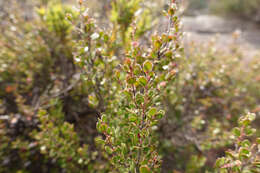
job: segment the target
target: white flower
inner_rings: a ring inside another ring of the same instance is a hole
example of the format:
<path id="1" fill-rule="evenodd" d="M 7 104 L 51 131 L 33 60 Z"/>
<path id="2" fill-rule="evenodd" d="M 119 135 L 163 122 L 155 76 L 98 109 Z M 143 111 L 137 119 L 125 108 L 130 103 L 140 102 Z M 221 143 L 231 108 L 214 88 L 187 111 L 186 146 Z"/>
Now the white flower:
<path id="1" fill-rule="evenodd" d="M 81 157 L 78 161 L 79 164 L 82 164 L 83 163 L 83 159 Z"/>
<path id="2" fill-rule="evenodd" d="M 16 27 L 15 26 L 11 26 L 10 29 L 12 31 L 16 31 Z"/>
<path id="3" fill-rule="evenodd" d="M 41 146 L 40 150 L 42 151 L 46 151 L 46 146 Z"/>
<path id="4" fill-rule="evenodd" d="M 217 128 L 213 130 L 213 134 L 215 134 L 215 135 L 219 133 L 221 131 L 219 130 L 221 129 Z"/>
<path id="5" fill-rule="evenodd" d="M 93 40 L 96 40 L 99 36 L 99 34 L 97 33 L 93 33 L 91 36 L 92 41 Z"/>
<path id="6" fill-rule="evenodd" d="M 205 88 L 202 84 L 200 87 L 200 90 L 204 90 Z"/>
<path id="7" fill-rule="evenodd" d="M 168 65 L 164 65 L 163 68 L 165 70 L 167 70 L 169 68 Z"/>
<path id="8" fill-rule="evenodd" d="M 84 49 L 85 52 L 88 52 L 89 48 L 87 45 Z"/>
<path id="9" fill-rule="evenodd" d="M 186 74 L 186 80 L 190 80 L 191 78 L 191 74 L 187 73 L 189 74 Z"/>
<path id="10" fill-rule="evenodd" d="M 76 62 L 80 62 L 82 60 L 79 58 L 74 58 Z"/>

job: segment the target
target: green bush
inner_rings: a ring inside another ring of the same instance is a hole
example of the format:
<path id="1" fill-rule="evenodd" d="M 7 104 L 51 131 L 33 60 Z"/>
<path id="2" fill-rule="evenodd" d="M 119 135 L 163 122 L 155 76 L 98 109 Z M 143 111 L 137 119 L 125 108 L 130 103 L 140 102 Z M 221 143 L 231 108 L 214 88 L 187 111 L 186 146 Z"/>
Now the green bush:
<path id="1" fill-rule="evenodd" d="M 178 72 L 175 81 L 164 100 L 167 107 L 165 119 L 162 120 L 159 130 L 163 147 L 162 150 L 165 154 L 165 159 L 170 160 L 175 159 L 178 165 L 172 168 L 188 172 L 202 172 L 206 170 L 211 171 L 214 163 L 214 158 L 221 154 L 224 148 L 230 145 L 229 135 L 228 131 L 235 126 L 239 114 L 243 114 L 248 111 L 254 111 L 258 112 L 260 97 L 259 92 L 260 86 L 258 80 L 258 73 L 260 69 L 257 55 L 249 64 L 245 65 L 245 61 L 238 45 L 232 44 L 229 51 L 222 51 L 217 49 L 213 41 L 203 45 L 199 45 L 191 42 L 185 50 L 185 57 L 180 56 L 181 58 L 176 62 L 178 66 Z M 178 153 L 171 157 L 168 156 L 170 151 L 173 154 Z M 196 165 L 197 161 L 202 164 Z"/>
<path id="2" fill-rule="evenodd" d="M 238 173 L 251 172 L 256 173 L 260 171 L 260 162 L 259 158 L 260 152 L 259 153 L 260 138 L 257 138 L 255 143 L 251 142 L 249 137 L 255 134 L 256 129 L 252 128 L 251 125 L 252 121 L 254 121 L 256 117 L 256 115 L 252 113 L 248 113 L 247 115 L 240 118 L 238 122 L 239 126 L 233 129 L 233 137 L 235 141 L 235 148 L 233 151 L 231 150 L 226 151 L 226 157 L 221 157 L 216 161 L 216 165 L 219 169 L 220 167 L 220 172 L 226 173 L 233 172 L 240 172 Z"/>
<path id="3" fill-rule="evenodd" d="M 38 126 L 47 125 L 47 121 L 40 121 L 36 115 L 39 109 L 53 109 L 54 104 L 50 101 L 54 98 L 59 99 L 65 103 L 61 111 L 66 113 L 65 118 L 58 120 L 62 122 L 66 121 L 75 122 L 75 117 L 71 114 L 76 108 L 78 114 L 88 114 L 89 111 L 87 102 L 81 102 L 81 109 L 77 108 L 79 100 L 76 95 L 81 91 L 79 77 L 77 77 L 80 72 L 76 67 L 73 61 L 73 56 L 72 52 L 73 42 L 72 26 L 66 18 L 67 13 L 71 12 L 71 16 L 76 17 L 76 13 L 72 13 L 72 10 L 59 4 L 53 4 L 45 8 L 38 9 L 39 17 L 28 21 L 21 15 L 22 13 L 17 6 L 12 7 L 18 13 L 7 13 L 6 23 L 0 26 L 4 33 L 0 36 L 1 44 L 0 57 L 1 71 L 0 78 L 1 88 L 0 92 L 1 114 L 8 116 L 0 123 L 3 128 L 3 137 L 0 144 L 4 147 L 1 151 L 1 167 L 0 172 L 7 172 L 24 171 L 35 172 L 35 170 L 40 169 L 44 172 L 51 170 L 59 172 L 62 168 L 62 164 L 56 164 L 57 157 L 61 157 L 59 161 L 63 161 L 65 156 L 45 153 L 41 154 L 41 148 L 48 147 L 44 145 L 49 141 L 42 141 L 38 143 L 33 134 L 31 134 L 32 130 L 37 130 L 38 136 L 45 132 L 39 129 Z M 75 133 L 71 125 L 57 126 L 53 131 L 61 130 L 64 128 L 69 128 L 67 133 Z M 80 93 L 82 98 L 87 97 L 84 93 Z M 51 136 L 45 140 L 52 140 Z M 81 140 L 78 145 L 83 146 Z M 74 106 L 70 103 L 73 102 Z M 70 107 L 66 106 L 70 104 Z"/>
<path id="4" fill-rule="evenodd" d="M 121 15 L 114 18 L 116 22 L 110 32 L 106 33 L 99 29 L 83 8 L 82 0 L 78 13 L 69 8 L 56 2 L 44 2 L 44 6 L 37 9 L 39 17 L 26 22 L 23 17 L 18 14 L 7 13 L 10 17 L 5 26 L 13 28 L 5 31 L 1 38 L 2 47 L 1 52 L 1 65 L 3 73 L 1 73 L 1 113 L 7 116 L 1 124 L 3 128 L 1 142 L 1 172 L 12 171 L 32 172 L 41 165 L 41 170 L 45 172 L 52 171 L 57 172 L 66 170 L 67 172 L 106 171 L 106 163 L 101 152 L 95 146 L 94 138 L 97 134 L 95 127 L 96 118 L 102 112 L 112 112 L 113 101 L 117 90 L 114 79 L 114 70 L 124 57 L 116 57 L 121 51 L 127 50 L 129 46 L 125 39 L 137 39 L 141 37 L 147 29 L 147 16 L 143 15 L 143 19 L 136 22 L 138 29 L 127 30 L 133 22 L 134 15 L 129 22 L 127 18 L 121 19 Z M 139 8 L 137 1 L 130 5 L 129 14 L 133 15 Z M 125 24 L 124 19 L 128 25 L 123 32 L 112 29 Z M 117 9 L 112 8 L 113 14 L 120 12 L 127 4 L 123 4 Z M 131 38 L 130 32 L 136 32 L 136 36 Z M 87 134 L 84 130 L 90 130 Z M 13 166 L 14 162 L 18 166 Z"/>
<path id="5" fill-rule="evenodd" d="M 238 115 L 248 110 L 258 112 L 260 100 L 259 89 L 259 79 L 260 65 L 256 57 L 245 69 L 242 55 L 239 51 L 239 47 L 232 45 L 229 52 L 218 51 L 212 43 L 204 47 L 191 42 L 183 53 L 181 42 L 181 33 L 177 7 L 175 3 L 170 3 L 168 11 L 163 13 L 169 21 L 166 32 L 151 34 L 158 8 L 155 12 L 149 7 L 150 2 L 136 0 L 124 1 L 124 0 L 105 2 L 107 16 L 100 20 L 107 22 L 103 25 L 91 17 L 88 7 L 88 1 L 79 0 L 78 7 L 74 9 L 57 1 L 40 1 L 31 19 L 23 18 L 21 7 L 14 5 L 11 10 L 5 7 L 0 28 L 2 32 L 0 38 L 0 172 L 132 172 L 137 173 L 177 171 L 188 172 L 214 172 L 215 159 L 232 144 L 229 137 L 231 128 L 237 125 Z"/>

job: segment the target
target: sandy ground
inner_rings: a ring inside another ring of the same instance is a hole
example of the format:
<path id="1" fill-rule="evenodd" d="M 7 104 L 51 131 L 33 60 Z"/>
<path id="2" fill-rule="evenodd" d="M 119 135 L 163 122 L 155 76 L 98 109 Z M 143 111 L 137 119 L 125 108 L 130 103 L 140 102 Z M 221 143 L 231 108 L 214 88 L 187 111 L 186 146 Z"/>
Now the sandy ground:
<path id="1" fill-rule="evenodd" d="M 201 43 L 207 42 L 213 38 L 217 38 L 217 47 L 221 49 L 225 49 L 234 41 L 233 37 L 234 33 L 238 34 L 239 36 L 236 43 L 240 46 L 244 54 L 246 54 L 249 58 L 256 55 L 260 50 L 260 26 L 256 24 L 251 22 L 243 21 L 236 19 L 225 19 L 220 17 L 208 15 L 200 15 L 198 16 L 188 17 L 186 16 L 182 18 L 183 27 L 184 33 L 185 31 L 184 38 L 185 42 L 193 41 Z"/>

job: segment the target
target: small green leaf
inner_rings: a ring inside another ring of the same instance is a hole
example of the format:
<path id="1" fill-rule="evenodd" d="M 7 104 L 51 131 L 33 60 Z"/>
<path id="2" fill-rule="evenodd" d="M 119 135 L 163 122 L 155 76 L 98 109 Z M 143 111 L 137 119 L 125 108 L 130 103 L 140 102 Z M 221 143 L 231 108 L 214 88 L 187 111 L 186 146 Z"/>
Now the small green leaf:
<path id="1" fill-rule="evenodd" d="M 105 142 L 100 136 L 95 138 L 95 143 L 98 145 L 104 145 L 105 143 Z"/>
<path id="2" fill-rule="evenodd" d="M 149 76 L 151 77 L 155 77 L 155 73 L 151 71 L 150 73 L 149 71 Z"/>
<path id="3" fill-rule="evenodd" d="M 245 159 L 249 158 L 250 154 L 250 153 L 249 149 L 242 147 L 244 148 L 240 148 L 239 151 L 239 157 L 240 159 L 247 158 Z"/>
<path id="4" fill-rule="evenodd" d="M 220 167 L 225 164 L 225 158 L 223 157 L 218 159 L 217 158 L 216 164 L 215 162 L 216 167 Z"/>
<path id="5" fill-rule="evenodd" d="M 151 108 L 148 112 L 148 116 L 150 117 L 154 116 L 157 112 L 157 109 L 153 107 L 154 108 Z"/>
<path id="6" fill-rule="evenodd" d="M 136 122 L 137 120 L 137 116 L 135 114 L 131 114 L 129 117 L 129 121 L 132 122 Z"/>
<path id="7" fill-rule="evenodd" d="M 92 41 L 93 40 L 97 40 L 95 39 L 99 38 L 99 34 L 97 33 L 93 33 L 91 36 Z"/>
<path id="8" fill-rule="evenodd" d="M 108 146 L 105 146 L 105 150 L 108 154 L 112 154 L 113 150 Z"/>
<path id="9" fill-rule="evenodd" d="M 138 84 L 139 82 L 142 86 L 146 86 L 148 82 L 147 83 L 147 79 L 143 76 L 141 76 L 138 80 Z"/>
<path id="10" fill-rule="evenodd" d="M 134 84 L 136 82 L 136 78 L 128 76 L 127 75 L 127 79 L 126 80 L 128 84 Z"/>
<path id="11" fill-rule="evenodd" d="M 252 128 L 248 127 L 250 128 L 246 128 L 245 131 L 246 135 L 249 136 L 253 135 L 256 131 L 256 129 Z"/>
<path id="12" fill-rule="evenodd" d="M 161 48 L 162 44 L 163 43 L 159 40 L 157 40 L 154 42 L 154 46 L 155 50 L 159 50 Z"/>
<path id="13" fill-rule="evenodd" d="M 173 16 L 175 12 L 176 11 L 172 8 L 171 7 L 168 11 L 168 14 L 171 16 Z"/>
<path id="14" fill-rule="evenodd" d="M 241 134 L 240 129 L 237 127 L 233 129 L 233 134 L 237 137 L 239 137 Z"/>
<path id="15" fill-rule="evenodd" d="M 136 95 L 136 100 L 137 104 L 142 104 L 144 101 L 144 96 L 140 93 L 138 92 Z"/>
<path id="16" fill-rule="evenodd" d="M 260 138 L 257 138 L 256 141 L 259 145 L 260 143 Z"/>
<path id="17" fill-rule="evenodd" d="M 253 165 L 259 168 L 260 168 L 260 161 L 256 161 L 252 163 Z"/>
<path id="18" fill-rule="evenodd" d="M 245 147 L 249 147 L 251 144 L 251 142 L 247 139 L 246 139 L 241 142 L 241 146 Z"/>
<path id="19" fill-rule="evenodd" d="M 129 100 L 132 96 L 132 93 L 126 90 L 124 90 L 123 93 Z"/>
<path id="20" fill-rule="evenodd" d="M 244 126 L 248 126 L 250 124 L 250 120 L 247 118 L 243 117 L 239 119 L 239 124 Z"/>
<path id="21" fill-rule="evenodd" d="M 167 58 L 171 58 L 173 54 L 173 52 L 171 51 L 169 51 L 165 53 L 165 55 Z"/>
<path id="22" fill-rule="evenodd" d="M 165 111 L 161 110 L 156 114 L 156 116 L 159 120 L 160 119 L 165 115 Z"/>
<path id="23" fill-rule="evenodd" d="M 244 154 L 248 155 L 250 152 L 247 148 L 240 148 L 239 152 L 242 154 Z"/>
<path id="24" fill-rule="evenodd" d="M 103 37 L 105 42 L 108 42 L 109 41 L 109 37 L 106 33 Z"/>
<path id="25" fill-rule="evenodd" d="M 151 173 L 151 172 L 150 168 L 146 165 L 142 165 L 139 170 L 140 170 L 140 173 Z"/>
<path id="26" fill-rule="evenodd" d="M 100 130 L 102 133 L 106 131 L 107 129 L 107 125 L 103 123 L 100 125 Z"/>
<path id="27" fill-rule="evenodd" d="M 121 147 L 124 154 L 127 154 L 127 147 L 125 143 L 121 143 Z"/>
<path id="28" fill-rule="evenodd" d="M 142 70 L 141 66 L 138 64 L 137 64 L 134 69 L 134 74 L 139 76 L 141 74 Z"/>
<path id="29" fill-rule="evenodd" d="M 100 131 L 101 133 L 101 129 L 100 125 L 101 127 L 101 123 L 102 122 L 98 121 L 97 120 L 96 127 L 99 133 Z"/>
<path id="30" fill-rule="evenodd" d="M 90 106 L 94 108 L 98 106 L 99 102 L 95 94 L 92 94 L 88 96 L 88 101 Z"/>
<path id="31" fill-rule="evenodd" d="M 144 71 L 145 72 L 150 72 L 152 70 L 153 66 L 152 62 L 151 62 L 147 60 L 146 60 L 143 65 Z"/>
<path id="32" fill-rule="evenodd" d="M 236 157 L 236 153 L 235 153 L 231 151 L 227 151 L 225 152 L 226 156 L 227 156 L 233 159 L 237 158 Z"/>

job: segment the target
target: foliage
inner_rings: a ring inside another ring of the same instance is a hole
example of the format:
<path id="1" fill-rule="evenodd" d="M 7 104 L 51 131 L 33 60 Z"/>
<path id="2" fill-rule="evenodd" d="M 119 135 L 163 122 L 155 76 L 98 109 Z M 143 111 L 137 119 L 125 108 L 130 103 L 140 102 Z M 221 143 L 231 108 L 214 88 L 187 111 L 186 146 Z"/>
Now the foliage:
<path id="1" fill-rule="evenodd" d="M 158 95 L 158 87 L 159 83 L 165 83 L 164 80 L 169 80 L 176 72 L 172 69 L 167 69 L 165 74 L 155 73 L 151 70 L 156 70 L 161 71 L 163 66 L 170 65 L 173 55 L 171 50 L 176 50 L 180 48 L 179 44 L 171 44 L 178 39 L 179 23 L 174 15 L 176 6 L 169 11 L 172 26 L 174 22 L 175 31 L 168 31 L 169 35 L 165 34 L 160 37 L 155 35 L 152 41 L 151 52 L 143 52 L 138 46 L 139 45 L 138 25 L 131 25 L 132 34 L 130 39 L 131 46 L 124 44 L 123 51 L 127 51 L 117 59 L 111 51 L 111 46 L 115 41 L 112 35 L 99 30 L 88 16 L 85 10 L 82 10 L 82 17 L 83 23 L 87 25 L 78 29 L 82 39 L 77 46 L 79 54 L 75 55 L 80 65 L 87 70 L 88 77 L 87 79 L 89 86 L 93 86 L 93 94 L 92 96 L 106 105 L 103 115 L 97 125 L 97 129 L 106 136 L 105 142 L 100 138 L 95 139 L 107 153 L 106 156 L 115 153 L 110 161 L 118 172 L 127 171 L 137 171 L 154 169 L 158 167 L 159 159 L 153 145 L 152 128 L 156 123 L 158 117 L 162 116 L 162 111 L 158 111 L 154 106 Z M 118 60 L 125 63 L 115 71 L 112 71 Z M 115 18 L 119 18 L 117 22 L 125 28 L 129 26 L 120 22 L 122 16 L 118 15 L 114 15 Z M 95 105 L 101 111 L 100 106 L 100 102 Z M 129 139 L 129 129 L 131 132 L 131 139 Z M 126 29 L 120 32 L 128 32 Z M 125 55 L 128 59 L 122 59 Z M 110 98 L 106 98 L 104 92 Z M 147 151 L 143 153 L 144 147 Z M 157 66 L 153 65 L 156 61 Z M 176 32 L 175 35 L 170 32 Z M 126 36 L 121 34 L 122 38 Z M 96 78 L 88 78 L 92 76 Z M 105 76 L 113 76 L 108 78 Z M 154 62 L 145 59 L 153 60 Z M 149 150 L 150 146 L 153 149 Z"/>
<path id="2" fill-rule="evenodd" d="M 60 164 L 60 167 L 72 172 L 75 171 L 80 172 L 83 166 L 88 164 L 90 158 L 88 155 L 88 148 L 85 144 L 81 146 L 79 137 L 75 131 L 74 133 L 74 129 L 73 125 L 66 122 L 64 122 L 64 116 L 62 110 L 61 104 L 58 104 L 57 106 L 51 109 L 49 115 L 44 111 L 40 111 L 39 113 L 40 127 L 39 125 L 40 130 L 39 132 L 35 131 L 35 138 L 37 142 L 40 147 L 41 153 L 44 154 L 53 159 Z"/>
<path id="3" fill-rule="evenodd" d="M 166 115 L 159 128 L 163 149 L 166 158 L 170 160 L 175 159 L 177 169 L 194 172 L 202 172 L 206 170 L 211 170 L 214 162 L 214 157 L 216 157 L 221 153 L 223 149 L 231 144 L 228 131 L 235 126 L 238 118 L 237 114 L 242 114 L 249 110 L 257 113 L 259 108 L 259 90 L 260 86 L 258 80 L 258 71 L 260 70 L 257 55 L 246 67 L 244 57 L 240 51 L 240 47 L 234 42 L 227 51 L 218 50 L 214 40 L 211 42 L 200 45 L 191 42 L 186 49 L 184 58 L 178 58 L 178 72 L 169 94 L 163 99 L 167 107 Z M 196 163 L 201 161 L 205 163 L 200 166 L 192 164 L 194 169 L 191 170 L 190 162 Z M 174 153 L 179 153 L 171 157 L 169 156 L 169 152 Z M 196 158 L 196 161 L 191 161 Z"/>
<path id="4" fill-rule="evenodd" d="M 162 118 L 164 114 L 164 110 L 160 110 L 160 95 L 167 84 L 175 75 L 175 69 L 172 65 L 175 55 L 173 53 L 179 49 L 179 45 L 173 42 L 178 38 L 179 23 L 175 18 L 176 7 L 173 3 L 168 12 L 168 16 L 172 25 L 174 22 L 174 28 L 161 36 L 153 36 L 150 51 L 146 52 L 141 49 L 139 41 L 135 39 L 135 32 L 132 36 L 132 44 L 125 56 L 127 57 L 124 61 L 120 70 L 116 73 L 118 82 L 120 85 L 117 105 L 115 115 L 103 114 L 97 125 L 97 129 L 105 135 L 107 139 L 98 141 L 104 146 L 102 146 L 111 157 L 111 164 L 120 172 L 158 172 L 160 161 L 160 159 L 156 151 L 156 142 L 153 137 L 154 130 L 157 126 L 158 120 Z M 166 66 L 170 68 L 162 68 Z"/>
<path id="5" fill-rule="evenodd" d="M 260 154 L 260 147 L 259 149 L 260 143 L 260 138 L 257 138 L 255 143 L 251 142 L 249 137 L 255 134 L 256 129 L 255 129 L 251 127 L 251 123 L 255 120 L 256 115 L 252 113 L 249 113 L 245 116 L 240 117 L 239 122 L 238 120 L 239 126 L 239 127 L 234 128 L 232 132 L 233 132 L 233 136 L 232 137 L 235 142 L 235 149 L 226 151 L 226 156 L 220 158 L 216 161 L 216 165 L 219 169 L 220 167 L 220 172 L 236 172 L 240 173 L 247 172 L 255 172 L 255 173 L 260 171 L 260 162 L 259 158 Z"/>
<path id="6" fill-rule="evenodd" d="M 117 1 L 113 1 L 111 5 L 112 5 L 110 16 L 111 23 L 112 21 L 113 23 L 113 30 L 114 34 L 119 32 L 120 36 L 115 36 L 116 38 L 114 39 L 118 39 L 121 38 L 123 44 L 129 44 L 131 41 L 130 37 L 131 37 L 132 28 L 130 26 L 135 19 L 136 25 L 136 27 L 135 36 L 139 37 L 143 35 L 145 32 L 151 28 L 151 12 L 152 11 L 147 8 L 141 8 L 141 2 L 144 3 L 144 1 L 142 0 L 119 0 Z"/>
<path id="7" fill-rule="evenodd" d="M 153 3 L 145 0 L 118 0 L 97 2 L 106 8 L 101 11 L 87 10 L 92 2 L 80 0 L 76 8 L 61 4 L 58 0 L 44 0 L 30 5 L 36 7 L 32 16 L 27 18 L 19 4 L 12 1 L 10 6 L 4 6 L 0 16 L 1 20 L 0 51 L 0 172 L 141 172 L 163 172 L 167 171 L 198 172 L 214 171 L 213 164 L 218 156 L 232 144 L 229 131 L 236 125 L 237 116 L 246 110 L 259 111 L 259 79 L 260 65 L 257 57 L 247 64 L 249 68 L 244 67 L 243 56 L 239 51 L 239 47 L 232 45 L 229 52 L 219 51 L 213 43 L 202 46 L 191 42 L 183 53 L 182 48 L 179 15 L 176 4 L 172 1 L 168 11 L 158 18 L 158 10 Z M 162 20 L 167 17 L 167 26 L 160 26 L 164 32 L 152 34 L 157 19 Z"/>
<path id="8" fill-rule="evenodd" d="M 77 71 L 73 62 L 72 55 L 72 36 L 69 23 L 66 19 L 66 13 L 72 11 L 67 8 L 57 4 L 47 9 L 42 8 L 38 11 L 41 17 L 40 19 L 27 21 L 20 15 L 19 8 L 14 8 L 18 13 L 7 13 L 6 23 L 0 27 L 3 31 L 0 40 L 2 47 L 0 52 L 1 70 L 0 78 L 1 82 L 0 98 L 1 100 L 1 112 L 4 118 L 0 125 L 3 126 L 3 133 L 6 138 L 1 138 L 1 145 L 6 148 L 1 151 L 1 167 L 0 172 L 7 172 L 7 170 L 16 171 L 26 171 L 35 172 L 38 168 L 43 172 L 47 172 L 48 170 L 59 171 L 61 167 L 53 164 L 52 159 L 54 159 L 54 155 L 44 157 L 40 152 L 41 145 L 37 142 L 31 134 L 32 129 L 38 130 L 38 119 L 36 115 L 39 108 L 43 108 L 47 109 L 53 106 L 50 101 L 53 98 L 64 98 L 68 101 L 71 96 L 68 92 L 72 90 L 72 86 L 78 85 Z M 62 121 L 72 118 L 67 115 Z M 67 125 L 72 132 L 71 125 Z M 46 125 L 47 120 L 42 122 Z M 67 108 L 66 112 L 71 112 Z M 62 126 L 57 130 L 62 130 Z M 7 29 L 10 26 L 11 30 Z M 14 162 L 16 166 L 13 166 Z"/>
<path id="9" fill-rule="evenodd" d="M 9 167 L 17 160 L 22 163 L 11 169 L 23 171 L 34 167 L 32 160 L 38 161 L 43 167 L 42 172 L 49 170 L 56 171 L 65 170 L 70 172 L 77 170 L 80 172 L 86 170 L 90 171 L 104 169 L 105 163 L 102 163 L 102 156 L 96 157 L 97 152 L 94 145 L 94 137 L 97 132 L 83 133 L 85 128 L 94 130 L 91 121 L 109 106 L 108 100 L 114 100 L 114 94 L 111 88 L 112 84 L 110 78 L 114 73 L 113 67 L 117 66 L 120 60 L 114 58 L 120 48 L 120 43 L 114 38 L 110 34 L 97 33 L 98 29 L 91 23 L 86 27 L 84 27 L 86 34 L 76 33 L 83 28 L 76 29 L 74 34 L 73 27 L 77 25 L 77 19 L 87 18 L 82 12 L 82 5 L 80 8 L 79 13 L 74 11 L 69 7 L 61 5 L 57 2 L 48 4 L 44 1 L 44 6 L 36 10 L 40 18 L 27 22 L 18 14 L 15 16 L 10 15 L 10 20 L 6 25 L 12 27 L 12 31 L 4 30 L 5 32 L 2 38 L 3 48 L 1 51 L 1 62 L 3 73 L 1 73 L 1 78 L 3 83 L 1 93 L 3 104 L 1 110 L 7 117 L 3 123 L 3 143 L 1 152 L 1 156 L 4 166 L 0 171 L 5 171 Z M 25 128 L 10 135 L 8 129 L 17 128 L 20 123 L 25 124 Z M 89 68 L 84 69 L 85 64 L 80 62 L 79 57 L 84 62 L 82 57 L 84 53 L 88 55 L 86 66 Z M 103 61 L 100 57 L 100 44 L 104 44 L 102 55 L 106 56 Z M 14 139 L 13 147 L 8 147 L 9 139 L 12 135 Z M 96 158 L 95 163 L 84 166 L 90 159 L 87 155 L 93 159 Z M 40 117 L 36 117 L 38 109 L 46 109 L 46 113 L 40 113 Z M 85 143 L 90 143 L 92 152 L 86 153 L 87 148 Z M 59 105 L 59 102 L 51 102 L 53 98 L 62 100 L 63 104 Z M 86 116 L 90 126 L 81 123 L 85 121 L 83 116 Z M 141 20 L 140 26 L 146 28 L 145 20 Z M 83 38 L 89 38 L 91 42 L 82 42 Z M 84 157 L 77 151 L 82 147 Z M 19 150 L 26 150 L 26 155 L 22 154 Z M 9 153 L 16 153 L 17 157 L 15 158 Z M 22 37 L 16 38 L 18 31 Z M 72 48 L 75 48 L 75 55 L 72 54 Z M 74 129 L 72 123 L 76 124 L 78 127 Z M 73 38 L 78 43 L 74 46 Z M 90 115 L 94 116 L 93 118 L 87 117 Z M 139 9 L 133 5 L 132 8 Z M 139 30 L 143 33 L 145 29 Z M 83 43 L 87 45 L 82 48 Z M 30 131 L 35 128 L 32 134 Z M 79 162 L 84 163 L 83 167 Z M 139 36 L 143 35 L 139 31 Z M 19 58 L 19 54 L 24 56 Z M 110 94 L 105 94 L 110 90 Z M 40 157 L 44 160 L 36 159 Z M 29 122 L 30 126 L 26 126 Z"/>

